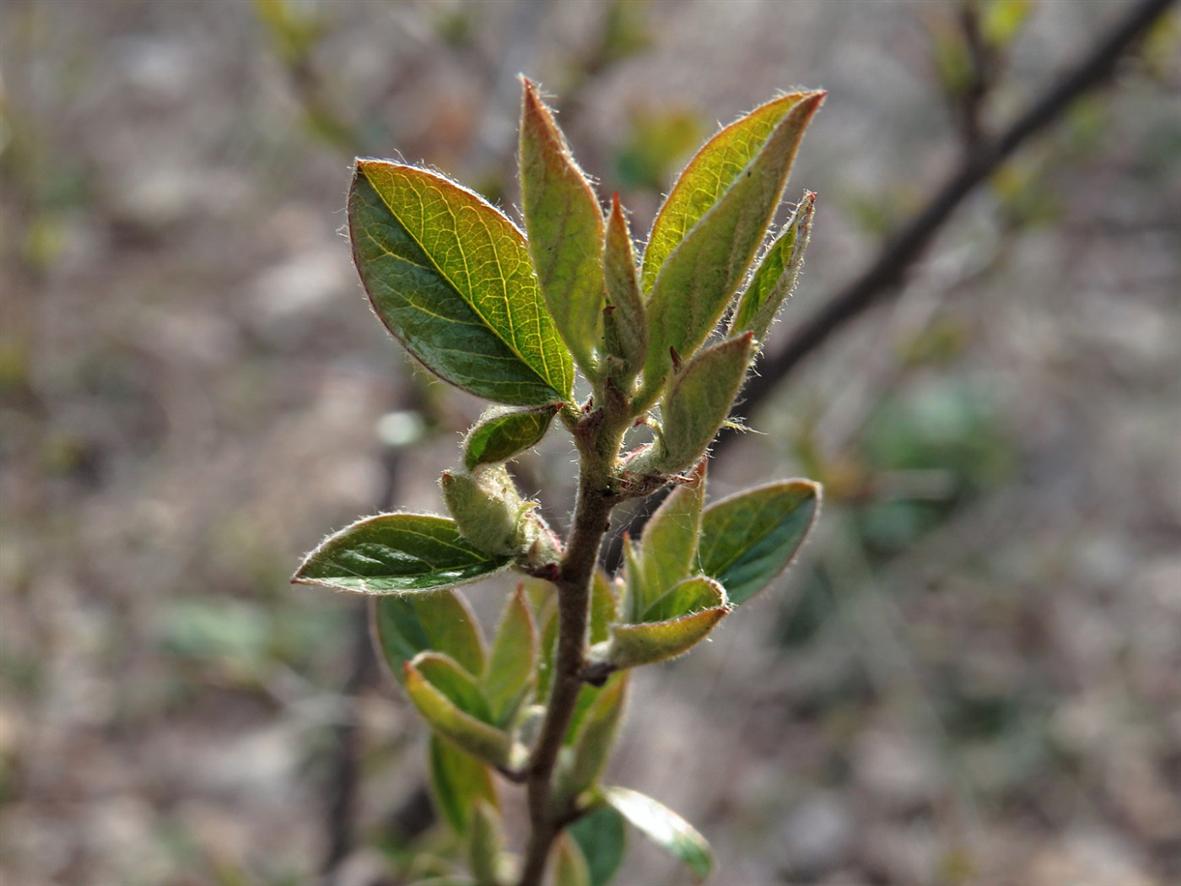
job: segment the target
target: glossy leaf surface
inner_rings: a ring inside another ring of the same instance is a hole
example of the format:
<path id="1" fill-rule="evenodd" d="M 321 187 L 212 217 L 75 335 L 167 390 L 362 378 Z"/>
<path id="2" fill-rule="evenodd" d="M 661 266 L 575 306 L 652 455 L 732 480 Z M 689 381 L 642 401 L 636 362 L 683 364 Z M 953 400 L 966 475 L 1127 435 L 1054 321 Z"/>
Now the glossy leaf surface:
<path id="1" fill-rule="evenodd" d="M 510 459 L 538 444 L 546 433 L 554 416 L 560 408 L 560 404 L 552 404 L 534 409 L 514 410 L 495 409 L 485 413 L 471 430 L 464 441 L 464 463 L 470 472 L 478 466 L 499 463 Z"/>
<path id="2" fill-rule="evenodd" d="M 454 690 L 453 686 L 437 686 L 415 667 L 413 661 L 405 664 L 405 688 L 412 702 L 435 732 L 452 741 L 463 750 L 494 766 L 506 766 L 510 763 L 512 747 L 509 735 L 466 712 L 460 706 L 464 699 L 450 697 L 445 690 Z"/>
<path id="3" fill-rule="evenodd" d="M 433 798 L 440 815 L 457 833 L 466 833 L 476 801 L 482 801 L 496 807 L 498 803 L 494 780 L 489 767 L 471 755 L 436 735 L 431 735 L 429 746 L 430 778 Z"/>
<path id="4" fill-rule="evenodd" d="M 763 257 L 743 294 L 730 324 L 731 333 L 751 331 L 759 343 L 764 342 L 766 334 L 779 310 L 795 289 L 803 264 L 804 255 L 810 239 L 811 227 L 815 204 L 815 194 L 807 192 L 784 228 Z"/>
<path id="5" fill-rule="evenodd" d="M 682 818 L 654 799 L 636 791 L 620 787 L 609 787 L 604 792 L 606 801 L 614 808 L 633 826 L 655 844 L 683 863 L 698 877 L 703 879 L 709 876 L 713 866 L 712 852 L 704 837 Z"/>
<path id="6" fill-rule="evenodd" d="M 488 556 L 462 538 L 453 520 L 433 515 L 398 513 L 365 518 L 330 536 L 309 554 L 292 579 L 296 582 L 367 594 L 395 594 L 446 588 L 476 580 L 508 565 L 509 558 Z"/>
<path id="7" fill-rule="evenodd" d="M 371 604 L 371 624 L 376 645 L 391 671 L 400 682 L 403 677 L 403 664 L 421 652 L 433 650 L 447 654 L 471 673 L 482 673 L 485 659 L 483 640 L 478 624 L 465 601 L 454 590 L 445 589 L 413 594 L 388 595 L 374 598 Z"/>
<path id="8" fill-rule="evenodd" d="M 387 161 L 358 159 L 348 203 L 349 226 L 355 262 L 379 318 L 419 361 L 446 381 L 477 395 L 512 405 L 538 405 L 569 397 L 573 376 L 570 357 L 544 305 L 523 235 L 501 212 L 480 197 L 432 171 Z"/>
<path id="9" fill-rule="evenodd" d="M 655 391 L 669 369 L 671 348 L 684 358 L 692 354 L 708 336 L 723 315 L 765 237 L 769 223 L 780 200 L 788 174 L 804 131 L 823 98 L 823 93 L 812 93 L 792 107 L 745 170 L 669 255 L 652 286 L 648 306 L 649 342 L 644 371 L 646 392 Z"/>
<path id="10" fill-rule="evenodd" d="M 805 92 L 792 92 L 767 102 L 720 130 L 703 145 L 681 173 L 653 222 L 643 260 L 642 280 L 644 291 L 650 290 L 663 263 L 684 238 L 688 231 L 712 208 L 760 150 L 783 117 L 806 96 Z"/>
<path id="11" fill-rule="evenodd" d="M 550 111 L 540 99 L 532 83 L 522 77 L 524 91 L 520 129 L 520 188 L 529 248 L 542 293 L 557 328 L 583 370 L 590 373 L 594 368 L 593 351 L 599 340 L 602 326 L 603 288 L 602 260 L 604 229 L 602 210 L 586 177 L 578 167 Z"/>
<path id="12" fill-rule="evenodd" d="M 715 578 L 724 585 L 733 605 L 743 603 L 761 590 L 785 569 L 795 555 L 815 520 L 821 497 L 821 486 L 808 480 L 788 480 L 745 491 L 712 504 L 703 513 L 702 533 L 699 548 L 699 563 L 703 572 Z"/>
<path id="13" fill-rule="evenodd" d="M 509 597 L 494 639 L 483 684 L 492 715 L 492 722 L 502 726 L 510 719 L 532 687 L 538 640 L 531 612 L 522 589 L 518 587 L 514 594 Z"/>

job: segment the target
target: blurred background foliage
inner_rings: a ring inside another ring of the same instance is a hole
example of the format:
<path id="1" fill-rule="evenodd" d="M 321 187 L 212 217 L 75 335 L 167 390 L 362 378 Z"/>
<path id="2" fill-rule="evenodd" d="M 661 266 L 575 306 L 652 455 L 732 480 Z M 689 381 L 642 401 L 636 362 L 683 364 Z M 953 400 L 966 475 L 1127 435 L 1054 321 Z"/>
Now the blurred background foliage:
<path id="1" fill-rule="evenodd" d="M 324 528 L 391 505 L 439 510 L 435 478 L 480 405 L 419 375 L 368 315 L 339 230 L 352 155 L 398 156 L 438 167 L 513 210 L 518 70 L 553 93 L 578 158 L 646 229 L 663 191 L 700 138 L 781 87 L 825 86 L 831 97 L 804 145 L 791 188 L 819 191 L 817 225 L 803 283 L 769 349 L 859 269 L 964 155 L 1013 116 L 1128 3 L 678 0 L 333 3 L 289 0 L 190 2 L 9 0 L 0 10 L 0 868 L 11 884 L 201 884 L 400 883 L 450 850 L 422 795 L 423 735 L 369 655 L 359 602 L 288 587 L 287 575 Z M 1159 885 L 1181 880 L 1181 266 L 1181 21 L 1172 12 L 1120 66 L 1112 88 L 1083 98 L 969 198 L 888 305 L 855 322 L 780 385 L 712 469 L 715 495 L 774 476 L 805 474 L 826 483 L 828 507 L 798 569 L 698 654 L 638 680 L 617 774 L 687 814 L 717 847 L 721 883 Z M 558 433 L 518 468 L 561 525 L 570 507 L 570 447 Z M 621 881 L 672 884 L 680 873 L 636 843 Z M 468 593 L 483 617 L 493 618 L 505 588 L 491 582 Z"/>

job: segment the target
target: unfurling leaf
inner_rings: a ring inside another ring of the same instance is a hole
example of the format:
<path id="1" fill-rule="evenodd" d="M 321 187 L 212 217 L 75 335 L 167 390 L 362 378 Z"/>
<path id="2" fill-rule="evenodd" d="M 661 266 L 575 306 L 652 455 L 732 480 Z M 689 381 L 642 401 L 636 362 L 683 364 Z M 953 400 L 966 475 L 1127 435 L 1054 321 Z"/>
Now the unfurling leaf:
<path id="1" fill-rule="evenodd" d="M 648 306 L 649 340 L 641 402 L 655 398 L 671 365 L 670 351 L 685 357 L 692 355 L 719 322 L 764 238 L 804 132 L 825 93 L 809 93 L 790 109 L 755 156 L 720 199 L 688 232 L 666 259 L 652 285 Z"/>
<path id="2" fill-rule="evenodd" d="M 428 651 L 415 656 L 411 663 L 418 672 L 433 686 L 445 695 L 462 711 L 485 723 L 493 723 L 490 705 L 476 676 L 467 671 L 453 659 L 443 653 Z"/>
<path id="3" fill-rule="evenodd" d="M 387 161 L 359 159 L 348 201 L 349 228 L 355 262 L 378 317 L 422 364 L 448 382 L 490 400 L 515 405 L 538 405 L 569 398 L 573 377 L 570 357 L 543 302 L 523 235 L 502 213 L 482 198 L 434 172 Z"/>
<path id="4" fill-rule="evenodd" d="M 725 586 L 731 602 L 736 605 L 744 602 L 756 594 L 785 569 L 797 552 L 815 519 L 821 498 L 821 485 L 807 480 L 787 480 L 745 491 L 711 504 L 704 510 L 699 551 L 700 568 Z"/>
<path id="5" fill-rule="evenodd" d="M 478 800 L 473 811 L 468 848 L 469 866 L 478 886 L 501 886 L 501 864 L 505 843 L 498 811 L 493 807 Z"/>
<path id="6" fill-rule="evenodd" d="M 537 632 L 522 588 L 518 587 L 507 603 L 494 639 L 483 681 L 484 692 L 491 708 L 493 723 L 503 726 L 509 722 L 532 688 L 535 672 L 534 667 L 537 649 Z"/>
<path id="7" fill-rule="evenodd" d="M 476 548 L 492 556 L 511 556 L 521 553 L 524 547 L 522 519 L 531 505 L 523 502 L 511 478 L 503 465 L 478 469 L 477 475 L 457 474 L 447 471 L 443 472 L 440 481 L 444 499 L 461 535 Z"/>
<path id="8" fill-rule="evenodd" d="M 570 766 L 561 779 L 559 793 L 566 798 L 574 799 L 594 785 L 602 774 L 612 749 L 625 706 L 628 674 L 615 674 L 599 692 L 584 714 L 574 743 Z"/>
<path id="9" fill-rule="evenodd" d="M 599 340 L 602 326 L 603 288 L 602 257 L 604 234 L 602 210 L 591 186 L 573 158 L 559 128 L 531 82 L 524 78 L 519 157 L 521 195 L 529 249 L 546 304 L 557 328 L 582 369 L 590 376 L 595 372 L 593 350 Z"/>
<path id="10" fill-rule="evenodd" d="M 445 819 L 457 833 L 463 834 L 467 832 L 473 809 L 478 801 L 495 807 L 499 805 L 494 782 L 490 769 L 476 758 L 436 735 L 431 735 L 429 746 L 431 787 L 435 803 L 441 817 Z"/>
<path id="11" fill-rule="evenodd" d="M 555 843 L 555 851 L 554 886 L 591 886 L 591 879 L 588 864 L 578 843 L 568 834 L 562 833 Z"/>
<path id="12" fill-rule="evenodd" d="M 688 482 L 677 485 L 655 512 L 645 527 L 641 540 L 639 559 L 641 575 L 637 584 L 638 594 L 631 599 L 632 609 L 630 616 L 632 621 L 653 620 L 640 617 L 648 608 L 681 581 L 695 572 L 694 565 L 706 483 L 705 478 L 707 461 L 703 459 L 693 471 Z"/>
<path id="13" fill-rule="evenodd" d="M 682 818 L 654 799 L 636 791 L 620 787 L 610 787 L 604 790 L 605 800 L 631 824 L 655 844 L 683 863 L 697 876 L 703 879 L 709 876 L 713 866 L 712 853 L 704 837 Z"/>
<path id="14" fill-rule="evenodd" d="M 596 569 L 592 580 L 589 628 L 589 642 L 596 643 L 607 638 L 609 625 L 618 620 L 618 603 L 612 581 L 602 569 Z"/>
<path id="15" fill-rule="evenodd" d="M 604 322 L 605 351 L 608 357 L 616 361 L 610 374 L 623 391 L 630 392 L 632 381 L 643 366 L 647 347 L 647 323 L 645 306 L 640 288 L 632 240 L 617 194 L 614 197 L 607 225 L 605 250 L 603 259 L 607 307 Z"/>
<path id="16" fill-rule="evenodd" d="M 701 147 L 679 176 L 653 221 L 643 259 L 642 282 L 644 291 L 650 291 L 662 265 L 691 229 L 718 201 L 726 191 L 739 177 L 766 142 L 778 123 L 810 93 L 794 92 L 772 99 L 720 130 Z"/>
<path id="17" fill-rule="evenodd" d="M 510 562 L 508 557 L 488 555 L 464 540 L 453 520 L 433 515 L 398 513 L 365 518 L 330 536 L 308 555 L 293 577 L 293 582 L 367 594 L 395 594 L 447 588 L 476 580 L 504 568 Z"/>
<path id="18" fill-rule="evenodd" d="M 807 191 L 784 229 L 765 254 L 740 300 L 729 327 L 730 334 L 751 331 L 760 345 L 764 344 L 766 333 L 782 305 L 792 294 L 797 284 L 810 237 L 815 204 L 815 194 Z"/>
<path id="19" fill-rule="evenodd" d="M 475 674 L 483 672 L 485 656 L 483 641 L 478 624 L 466 602 L 454 590 L 445 589 L 421 593 L 379 596 L 372 599 L 370 620 L 376 645 L 391 671 L 400 682 L 403 678 L 403 664 L 421 652 L 433 650 L 450 656 L 469 672 Z"/>
<path id="20" fill-rule="evenodd" d="M 601 803 L 573 824 L 568 831 L 581 848 L 588 864 L 591 886 L 607 886 L 621 865 L 626 845 L 626 835 L 622 817 L 610 806 Z"/>
<path id="21" fill-rule="evenodd" d="M 629 468 L 637 473 L 674 473 L 685 470 L 699 460 L 719 430 L 740 390 L 753 355 L 753 335 L 746 333 L 705 349 L 692 359 L 672 380 L 662 403 L 662 433 L 650 451 L 637 458 Z"/>
<path id="22" fill-rule="evenodd" d="M 591 668 L 602 666 L 609 670 L 623 669 L 673 658 L 682 654 L 705 638 L 712 629 L 729 611 L 729 605 L 724 588 L 709 577 L 697 576 L 686 580 L 670 591 L 668 610 L 676 603 L 684 603 L 688 608 L 670 618 L 658 621 L 612 625 L 608 641 L 592 646 L 590 652 Z M 658 612 L 663 614 L 667 608 L 657 600 Z"/>
<path id="23" fill-rule="evenodd" d="M 487 411 L 471 429 L 464 442 L 464 463 L 469 471 L 474 471 L 478 466 L 494 464 L 509 460 L 538 444 L 544 436 L 554 416 L 561 407 L 560 402 L 532 409 L 515 410 L 495 409 Z"/>
<path id="24" fill-rule="evenodd" d="M 508 734 L 463 709 L 461 704 L 470 703 L 470 698 L 456 690 L 462 684 L 460 680 L 449 680 L 441 686 L 435 684 L 412 662 L 405 663 L 405 688 L 411 700 L 433 730 L 441 736 L 453 742 L 461 749 L 494 766 L 505 767 L 513 762 L 513 746 Z M 450 693 L 456 693 L 459 697 L 453 697 Z"/>

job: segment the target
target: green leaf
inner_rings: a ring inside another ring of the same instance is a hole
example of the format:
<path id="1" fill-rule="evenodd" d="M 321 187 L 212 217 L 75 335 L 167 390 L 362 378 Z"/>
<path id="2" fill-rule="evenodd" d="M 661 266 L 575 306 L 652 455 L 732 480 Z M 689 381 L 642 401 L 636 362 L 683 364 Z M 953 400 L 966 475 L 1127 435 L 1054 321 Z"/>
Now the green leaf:
<path id="1" fill-rule="evenodd" d="M 699 551 L 700 569 L 726 586 L 731 604 L 740 604 L 751 598 L 783 571 L 795 555 L 814 522 L 821 498 L 821 485 L 807 480 L 787 480 L 742 492 L 712 504 L 704 510 Z"/>
<path id="2" fill-rule="evenodd" d="M 626 836 L 622 817 L 610 806 L 604 804 L 598 806 L 571 825 L 567 831 L 579 845 L 588 863 L 591 886 L 607 886 L 618 870 L 622 863 L 626 845 Z"/>
<path id="3" fill-rule="evenodd" d="M 787 176 L 806 127 L 825 95 L 812 92 L 798 103 L 784 117 L 753 160 L 718 201 L 685 236 L 676 249 L 671 252 L 653 283 L 648 305 L 649 339 L 641 403 L 646 402 L 659 390 L 671 364 L 671 350 L 686 358 L 695 351 L 713 330 L 726 309 L 765 236 L 769 224 L 782 195 Z"/>
<path id="4" fill-rule="evenodd" d="M 715 583 L 702 576 L 697 576 L 680 582 L 655 601 L 640 617 L 640 623 L 651 623 L 675 619 L 689 614 L 716 607 L 727 602 L 721 596 Z"/>
<path id="5" fill-rule="evenodd" d="M 457 833 L 463 834 L 467 832 L 473 808 L 479 800 L 498 808 L 499 803 L 491 770 L 476 758 L 436 735 L 432 735 L 429 744 L 430 780 L 435 803 L 441 817 L 445 819 Z"/>
<path id="6" fill-rule="evenodd" d="M 592 886 L 588 864 L 577 842 L 567 834 L 562 833 L 555 843 L 555 861 L 553 886 Z"/>
<path id="7" fill-rule="evenodd" d="M 477 580 L 503 568 L 509 563 L 509 558 L 488 556 L 463 539 L 454 521 L 441 516 L 403 513 L 367 517 L 330 536 L 309 554 L 293 577 L 292 582 L 327 587 L 338 590 L 370 594 L 397 594 L 447 588 Z"/>
<path id="8" fill-rule="evenodd" d="M 397 680 L 402 681 L 404 663 L 423 651 L 433 650 L 447 654 L 471 673 L 482 673 L 485 659 L 483 639 L 478 624 L 466 602 L 453 590 L 445 589 L 423 593 L 380 596 L 372 599 L 370 620 L 376 645 Z"/>
<path id="9" fill-rule="evenodd" d="M 359 158 L 348 200 L 348 217 L 355 264 L 379 318 L 418 360 L 445 380 L 478 396 L 512 405 L 538 405 L 569 398 L 573 377 L 570 358 L 544 305 L 523 235 L 506 217 L 484 199 L 434 172 L 386 161 Z"/>
<path id="10" fill-rule="evenodd" d="M 552 684 L 559 624 L 556 604 L 546 608 L 545 616 L 540 619 L 542 626 L 539 651 L 540 653 L 537 671 L 537 687 L 534 696 L 538 703 L 547 704 Z"/>
<path id="11" fill-rule="evenodd" d="M 519 159 L 521 196 L 529 249 L 544 298 L 558 330 L 581 367 L 590 376 L 594 371 L 593 350 L 601 335 L 603 299 L 602 261 L 604 229 L 602 210 L 591 186 L 577 165 L 551 113 L 538 96 L 533 84 L 522 76 L 523 90 Z"/>
<path id="12" fill-rule="evenodd" d="M 648 522 L 641 537 L 640 556 L 641 578 L 638 584 L 640 592 L 633 600 L 632 620 L 641 621 L 640 615 L 678 583 L 693 573 L 705 490 L 706 460 L 702 459 L 692 473 L 688 482 L 677 484 Z"/>
<path id="13" fill-rule="evenodd" d="M 562 796 L 575 798 L 594 785 L 602 774 L 610 755 L 625 706 L 628 677 L 625 673 L 613 675 L 608 682 L 598 693 L 584 715 L 574 744 L 574 752 L 569 770 L 562 780 Z"/>
<path id="14" fill-rule="evenodd" d="M 712 853 L 704 837 L 682 818 L 654 799 L 636 791 L 620 787 L 609 787 L 604 792 L 605 800 L 631 824 L 658 846 L 683 863 L 698 877 L 703 879 L 709 876 L 713 866 Z"/>
<path id="15" fill-rule="evenodd" d="M 697 576 L 686 580 L 671 592 L 677 594 L 676 601 L 687 601 L 703 608 L 660 621 L 613 625 L 608 641 L 591 646 L 590 655 L 592 664 L 604 663 L 612 669 L 623 669 L 673 658 L 687 651 L 707 636 L 711 629 L 730 611 L 724 588 L 715 581 L 704 576 Z"/>
<path id="16" fill-rule="evenodd" d="M 589 629 L 589 639 L 592 644 L 606 639 L 608 635 L 609 625 L 618 619 L 618 604 L 611 580 L 600 567 L 595 572 L 592 580 Z"/>
<path id="17" fill-rule="evenodd" d="M 770 100 L 722 129 L 704 144 L 683 170 L 654 219 L 643 258 L 642 283 L 645 291 L 650 291 L 663 263 L 689 231 L 717 202 L 761 149 L 779 122 L 809 94 L 805 92 L 793 92 Z"/>
<path id="18" fill-rule="evenodd" d="M 766 252 L 742 296 L 729 326 L 730 335 L 749 330 L 761 345 L 765 340 L 766 333 L 782 305 L 794 292 L 803 264 L 804 254 L 809 242 L 815 203 L 815 193 L 806 192 L 781 234 Z"/>
<path id="19" fill-rule="evenodd" d="M 461 535 L 477 549 L 491 556 L 514 556 L 522 552 L 524 545 L 522 519 L 532 505 L 523 502 L 512 479 L 503 465 L 481 468 L 476 475 L 458 474 L 448 471 L 442 473 L 440 483 L 444 499 Z"/>
<path id="20" fill-rule="evenodd" d="M 487 411 L 471 429 L 464 442 L 464 464 L 470 472 L 479 466 L 498 463 L 511 459 L 538 444 L 545 435 L 554 416 L 561 407 L 560 402 L 533 409 L 516 410 L 494 409 Z"/>
<path id="21" fill-rule="evenodd" d="M 510 721 L 521 703 L 532 688 L 535 672 L 534 668 L 537 651 L 537 631 L 522 587 L 518 587 L 506 604 L 493 644 L 483 682 L 484 692 L 490 704 L 494 724 L 504 725 Z"/>
<path id="22" fill-rule="evenodd" d="M 485 803 L 477 801 L 473 811 L 468 852 L 469 866 L 479 886 L 498 886 L 501 882 L 500 876 L 501 860 L 505 844 L 499 814 L 495 808 Z"/>
<path id="23" fill-rule="evenodd" d="M 685 470 L 700 459 L 726 419 L 743 383 L 754 352 L 753 336 L 748 332 L 706 349 L 694 357 L 672 380 L 662 403 L 661 435 L 651 449 L 633 461 L 629 468 L 637 473 L 675 473 Z"/>
<path id="24" fill-rule="evenodd" d="M 605 249 L 603 260 L 607 307 L 604 316 L 605 352 L 618 363 L 611 375 L 623 390 L 630 392 L 631 383 L 643 366 L 647 345 L 647 324 L 646 311 L 638 277 L 631 235 L 618 198 L 615 193 L 607 225 Z"/>
<path id="25" fill-rule="evenodd" d="M 475 717 L 462 709 L 462 704 L 470 702 L 462 694 L 456 699 L 447 692 L 457 692 L 458 681 L 448 681 L 442 686 L 436 685 L 410 661 L 404 665 L 406 690 L 412 702 L 435 732 L 453 742 L 461 749 L 494 766 L 503 767 L 511 765 L 514 756 L 512 743 L 508 734 Z"/>
<path id="26" fill-rule="evenodd" d="M 426 680 L 445 695 L 462 711 L 486 723 L 494 723 L 490 705 L 475 675 L 467 671 L 454 660 L 445 654 L 433 651 L 427 651 L 418 654 L 411 662 Z"/>

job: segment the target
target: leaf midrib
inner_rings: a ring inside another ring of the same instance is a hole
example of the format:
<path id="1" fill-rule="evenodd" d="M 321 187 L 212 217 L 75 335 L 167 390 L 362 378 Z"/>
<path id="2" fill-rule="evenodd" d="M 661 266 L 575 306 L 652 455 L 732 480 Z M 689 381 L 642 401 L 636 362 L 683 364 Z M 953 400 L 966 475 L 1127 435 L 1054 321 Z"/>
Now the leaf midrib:
<path id="1" fill-rule="evenodd" d="M 520 351 L 514 341 L 505 338 L 490 322 L 474 301 L 466 298 L 453 279 L 439 265 L 422 242 L 408 227 L 402 217 L 394 208 L 366 172 L 361 170 L 365 180 L 407 236 L 430 263 L 430 267 L 425 267 L 413 261 L 391 253 L 379 244 L 367 230 L 366 235 L 376 243 L 383 252 L 398 260 L 426 270 L 433 269 L 461 300 L 480 318 L 485 328 L 504 344 L 541 383 L 565 399 L 564 395 L 544 376 L 533 365 Z M 512 317 L 511 305 L 499 253 L 495 246 L 495 239 L 485 220 L 482 216 L 479 220 L 489 238 L 492 254 L 495 260 L 508 316 Z M 453 208 L 444 201 L 444 205 L 451 218 L 459 253 L 463 261 L 466 274 L 471 277 L 466 250 L 459 241 L 457 220 Z M 544 342 L 540 309 L 535 316 L 536 332 L 539 344 Z M 546 363 L 543 353 L 541 362 Z"/>

